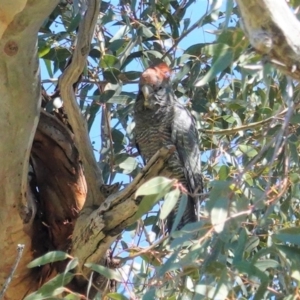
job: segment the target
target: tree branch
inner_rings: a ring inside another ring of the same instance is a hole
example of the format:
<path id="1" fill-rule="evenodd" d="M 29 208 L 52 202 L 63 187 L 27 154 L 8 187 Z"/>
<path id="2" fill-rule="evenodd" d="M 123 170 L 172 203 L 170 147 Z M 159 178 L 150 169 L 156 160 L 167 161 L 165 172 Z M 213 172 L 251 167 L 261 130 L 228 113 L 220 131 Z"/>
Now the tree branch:
<path id="1" fill-rule="evenodd" d="M 135 192 L 141 185 L 150 179 L 159 175 L 164 169 L 167 161 L 173 152 L 175 147 L 170 148 L 164 148 L 158 151 L 151 159 L 144 168 L 125 189 L 108 197 L 104 203 L 97 209 L 90 214 L 83 225 L 79 229 L 73 237 L 73 243 L 72 256 L 78 257 L 80 263 L 80 267 L 87 277 L 89 272 L 90 271 L 83 267 L 86 262 L 98 263 L 100 259 L 104 256 L 107 250 L 116 238 L 120 232 L 128 226 L 136 221 L 136 213 L 138 208 L 138 204 L 135 198 Z"/>
<path id="2" fill-rule="evenodd" d="M 300 69 L 299 65 L 300 57 L 300 23 L 295 16 L 285 0 L 250 0 L 246 1 L 242 0 L 236 0 L 242 17 L 242 22 L 243 28 L 249 39 L 253 47 L 284 73 L 299 81 L 300 79 Z"/>
<path id="3" fill-rule="evenodd" d="M 243 131 L 249 129 L 258 127 L 269 123 L 283 116 L 287 113 L 288 109 L 287 108 L 285 109 L 276 115 L 268 118 L 264 120 L 258 122 L 254 122 L 249 124 L 231 128 L 227 129 L 219 130 L 215 130 L 201 129 L 198 131 L 208 134 L 221 134 L 226 135 L 233 134 L 239 131 Z"/>
<path id="4" fill-rule="evenodd" d="M 99 0 L 89 0 L 87 10 L 80 24 L 77 38 L 77 42 L 70 65 L 66 68 L 59 81 L 59 87 L 61 92 L 61 96 L 64 102 L 64 106 L 68 115 L 68 119 L 75 135 L 75 143 L 83 162 L 88 190 L 85 207 L 89 207 L 93 205 L 100 205 L 104 200 L 104 198 L 100 191 L 100 186 L 102 183 L 102 175 L 94 156 L 93 149 L 90 141 L 86 122 L 82 116 L 81 112 L 77 104 L 73 88 L 73 84 L 77 81 L 85 66 L 90 47 L 90 43 L 93 35 L 95 25 L 99 14 L 100 2 Z"/>

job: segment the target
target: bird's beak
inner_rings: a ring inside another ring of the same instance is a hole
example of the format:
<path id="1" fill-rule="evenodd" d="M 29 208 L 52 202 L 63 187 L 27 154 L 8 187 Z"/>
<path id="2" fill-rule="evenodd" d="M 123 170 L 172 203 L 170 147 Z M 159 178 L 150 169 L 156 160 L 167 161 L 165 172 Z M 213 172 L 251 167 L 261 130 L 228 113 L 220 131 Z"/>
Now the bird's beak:
<path id="1" fill-rule="evenodd" d="M 141 88 L 141 90 L 144 96 L 144 105 L 145 107 L 149 107 L 150 103 L 149 104 L 149 99 L 151 95 L 153 92 L 153 88 L 151 86 L 147 85 L 143 85 Z"/>

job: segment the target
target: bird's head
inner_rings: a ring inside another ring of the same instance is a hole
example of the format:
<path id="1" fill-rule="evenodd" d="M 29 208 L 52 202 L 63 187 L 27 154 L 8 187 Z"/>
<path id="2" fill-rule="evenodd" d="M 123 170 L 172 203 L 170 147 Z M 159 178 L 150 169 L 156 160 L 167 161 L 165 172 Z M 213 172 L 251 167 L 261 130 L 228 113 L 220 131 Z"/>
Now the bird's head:
<path id="1" fill-rule="evenodd" d="M 152 66 L 145 70 L 142 74 L 140 78 L 139 84 L 139 88 L 144 97 L 144 106 L 150 108 L 155 103 L 152 101 L 157 101 L 159 96 L 163 96 L 169 90 L 170 86 L 170 81 L 171 71 L 167 64 L 163 62 Z"/>

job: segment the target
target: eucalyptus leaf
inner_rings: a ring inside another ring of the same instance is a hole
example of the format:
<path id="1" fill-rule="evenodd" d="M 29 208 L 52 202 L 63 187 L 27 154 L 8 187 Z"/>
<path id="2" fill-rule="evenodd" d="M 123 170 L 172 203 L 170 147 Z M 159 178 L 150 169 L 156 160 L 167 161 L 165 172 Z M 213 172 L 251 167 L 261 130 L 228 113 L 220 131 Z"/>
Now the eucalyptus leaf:
<path id="1" fill-rule="evenodd" d="M 224 46 L 220 52 L 207 73 L 201 79 L 196 82 L 195 86 L 199 87 L 202 86 L 207 83 L 211 80 L 221 72 L 225 70 L 233 61 L 233 53 L 232 49 L 225 47 Z"/>
<path id="2" fill-rule="evenodd" d="M 51 251 L 38 258 L 35 259 L 26 266 L 29 268 L 38 267 L 46 264 L 64 260 L 71 257 L 66 253 L 61 251 Z"/>
<path id="3" fill-rule="evenodd" d="M 111 299 L 116 300 L 128 300 L 128 298 L 123 295 L 119 293 L 108 293 L 107 296 L 108 297 Z"/>
<path id="4" fill-rule="evenodd" d="M 24 298 L 24 300 L 32 300 L 45 299 L 62 294 L 62 293 L 66 290 L 62 287 L 66 285 L 74 278 L 74 274 L 70 273 L 62 273 L 64 274 L 59 274 L 47 282 L 40 288 L 34 293 L 29 295 Z"/>
<path id="5" fill-rule="evenodd" d="M 284 228 L 280 230 L 278 230 L 274 235 L 273 233 L 272 238 L 276 243 L 276 241 L 280 241 L 284 243 L 291 243 L 299 246 L 300 244 L 300 227 L 291 227 L 289 228 Z"/>
<path id="6" fill-rule="evenodd" d="M 113 279 L 118 281 L 122 281 L 122 277 L 119 272 L 113 270 L 100 265 L 95 264 L 91 263 L 87 263 L 86 262 L 85 267 L 89 268 L 98 273 L 104 276 L 109 279 Z"/>
<path id="7" fill-rule="evenodd" d="M 164 220 L 168 216 L 175 206 L 179 198 L 180 194 L 180 190 L 177 188 L 176 188 L 167 193 L 164 198 L 164 202 L 160 213 L 160 219 Z"/>
<path id="8" fill-rule="evenodd" d="M 165 177 L 159 176 L 152 179 L 151 179 L 138 188 L 138 189 L 135 194 L 135 197 L 143 195 L 156 195 L 159 197 L 166 194 L 171 188 L 175 182 L 176 181 L 167 178 Z"/>

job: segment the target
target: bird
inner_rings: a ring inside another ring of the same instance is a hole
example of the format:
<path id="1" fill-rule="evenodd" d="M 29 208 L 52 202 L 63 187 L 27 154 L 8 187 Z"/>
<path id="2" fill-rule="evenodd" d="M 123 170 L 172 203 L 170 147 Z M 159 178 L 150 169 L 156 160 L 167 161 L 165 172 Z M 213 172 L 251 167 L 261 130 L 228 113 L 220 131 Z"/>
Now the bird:
<path id="1" fill-rule="evenodd" d="M 196 222 L 198 219 L 199 196 L 194 196 L 203 192 L 199 144 L 199 138 L 195 119 L 191 113 L 177 98 L 172 87 L 171 78 L 172 71 L 165 62 L 159 62 L 152 65 L 142 73 L 139 82 L 139 89 L 133 111 L 133 117 L 135 124 L 134 132 L 136 148 L 146 164 L 156 152 L 163 147 L 174 146 L 175 150 L 172 154 L 162 175 L 171 179 L 176 179 L 187 192 L 187 204 L 181 219 L 178 224 L 175 230 L 179 230 L 185 225 L 189 223 Z M 171 232 L 178 210 L 180 204 L 179 200 L 167 218 L 167 229 L 169 233 Z"/>

